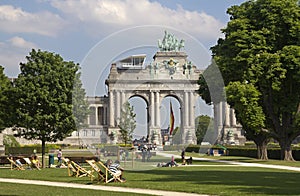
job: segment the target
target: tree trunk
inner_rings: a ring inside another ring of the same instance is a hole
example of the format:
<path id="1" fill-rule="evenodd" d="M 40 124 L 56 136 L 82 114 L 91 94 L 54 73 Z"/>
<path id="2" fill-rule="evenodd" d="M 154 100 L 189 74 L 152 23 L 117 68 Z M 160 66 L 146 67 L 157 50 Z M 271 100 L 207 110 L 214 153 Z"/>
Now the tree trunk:
<path id="1" fill-rule="evenodd" d="M 269 133 L 267 132 L 261 131 L 260 133 L 251 135 L 248 135 L 248 137 L 251 136 L 250 138 L 255 142 L 257 149 L 257 159 L 266 160 L 268 160 L 267 148 L 267 144 L 268 144 L 270 140 L 269 137 Z"/>
<path id="2" fill-rule="evenodd" d="M 42 168 L 45 168 L 45 141 L 46 140 L 42 139 Z"/>
<path id="3" fill-rule="evenodd" d="M 254 141 L 257 147 L 257 158 L 263 160 L 268 160 L 267 147 L 267 145 L 269 141 L 269 139 L 266 139 L 260 140 L 259 139 Z"/>
<path id="4" fill-rule="evenodd" d="M 280 142 L 281 152 L 281 160 L 290 161 L 295 161 L 292 155 L 291 143 L 286 141 L 282 141 Z"/>

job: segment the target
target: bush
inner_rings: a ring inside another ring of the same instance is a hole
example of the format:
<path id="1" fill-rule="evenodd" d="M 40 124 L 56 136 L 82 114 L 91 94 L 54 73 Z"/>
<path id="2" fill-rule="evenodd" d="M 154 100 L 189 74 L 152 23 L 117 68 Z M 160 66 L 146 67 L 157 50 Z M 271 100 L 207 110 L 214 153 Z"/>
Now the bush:
<path id="1" fill-rule="evenodd" d="M 3 141 L 3 145 L 4 144 L 6 148 L 11 147 L 20 147 L 20 145 L 18 141 L 17 141 L 13 135 L 4 135 Z"/>
<path id="2" fill-rule="evenodd" d="M 36 150 L 36 153 L 42 153 L 42 148 L 41 144 L 34 144 L 32 145 L 25 145 L 21 147 L 6 147 L 5 150 L 5 154 L 22 155 L 30 155 L 34 153 L 34 150 Z M 49 151 L 49 149 L 56 149 L 60 148 L 60 145 L 54 144 L 47 144 L 45 148 L 45 153 L 48 153 Z"/>

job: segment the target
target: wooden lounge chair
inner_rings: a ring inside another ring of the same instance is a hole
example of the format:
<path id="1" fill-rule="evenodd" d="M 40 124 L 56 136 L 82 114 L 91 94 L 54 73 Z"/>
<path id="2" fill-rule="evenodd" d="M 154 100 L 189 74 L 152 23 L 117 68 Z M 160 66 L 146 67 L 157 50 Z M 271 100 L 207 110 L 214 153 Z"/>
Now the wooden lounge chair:
<path id="1" fill-rule="evenodd" d="M 72 172 L 72 176 L 81 177 L 88 176 L 92 178 L 93 176 L 92 171 L 90 170 L 86 170 L 86 169 L 82 167 L 78 164 L 73 161 L 70 161 L 70 165 L 68 167 Z M 70 176 L 70 173 L 69 174 Z"/>
<path id="2" fill-rule="evenodd" d="M 123 182 L 123 180 L 121 178 L 121 174 L 115 174 L 114 172 L 110 171 L 108 167 L 107 167 L 100 161 L 98 162 L 97 163 L 98 166 L 104 174 L 104 182 L 107 183 L 114 181 L 115 182 Z"/>
<path id="3" fill-rule="evenodd" d="M 86 160 L 86 161 L 91 167 L 91 169 L 93 173 L 96 172 L 97 174 L 97 178 L 98 176 L 97 180 L 100 181 L 105 181 L 106 177 L 105 178 L 105 174 L 97 164 L 98 163 L 94 160 Z M 93 177 L 91 177 L 91 181 L 93 181 Z"/>
<path id="4" fill-rule="evenodd" d="M 23 157 L 23 159 L 26 163 L 28 167 L 32 169 L 37 168 L 35 169 L 41 170 L 39 166 L 35 163 L 30 160 L 30 159 L 25 157 L 24 159 Z"/>
<path id="5" fill-rule="evenodd" d="M 76 176 L 77 172 L 77 170 L 72 166 L 71 161 L 67 158 L 62 157 L 63 162 L 67 165 L 68 173 L 69 176 Z"/>
<path id="6" fill-rule="evenodd" d="M 13 169 L 18 170 L 25 170 L 24 167 L 18 164 L 11 158 L 7 157 L 7 158 L 9 161 L 11 165 L 11 170 L 15 170 Z"/>

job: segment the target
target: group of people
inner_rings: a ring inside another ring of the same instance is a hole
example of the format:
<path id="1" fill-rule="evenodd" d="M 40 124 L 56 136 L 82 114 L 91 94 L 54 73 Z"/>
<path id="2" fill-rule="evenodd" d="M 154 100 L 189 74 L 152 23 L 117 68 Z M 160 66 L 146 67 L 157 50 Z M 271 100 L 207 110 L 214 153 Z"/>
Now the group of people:
<path id="1" fill-rule="evenodd" d="M 172 156 L 171 159 L 172 160 L 166 163 L 165 162 L 159 163 L 158 162 L 157 167 L 171 167 L 178 166 L 177 162 L 174 160 L 174 156 Z M 181 152 L 182 165 L 191 165 L 192 163 L 192 157 L 191 157 L 187 159 L 185 157 L 185 150 L 184 148 Z"/>
<path id="2" fill-rule="evenodd" d="M 41 166 L 41 164 L 39 160 L 37 155 L 35 154 L 33 154 L 30 158 L 30 162 L 31 162 L 29 166 L 31 167 L 29 168 L 40 168 Z M 18 166 L 23 167 L 23 165 L 20 158 L 18 158 L 15 160 L 14 161 Z M 9 159 L 13 160 L 13 157 L 10 153 L 9 158 Z"/>
<path id="3" fill-rule="evenodd" d="M 142 162 L 145 162 L 146 160 L 149 161 L 151 157 L 151 148 L 146 145 L 144 145 L 141 150 L 142 152 Z"/>

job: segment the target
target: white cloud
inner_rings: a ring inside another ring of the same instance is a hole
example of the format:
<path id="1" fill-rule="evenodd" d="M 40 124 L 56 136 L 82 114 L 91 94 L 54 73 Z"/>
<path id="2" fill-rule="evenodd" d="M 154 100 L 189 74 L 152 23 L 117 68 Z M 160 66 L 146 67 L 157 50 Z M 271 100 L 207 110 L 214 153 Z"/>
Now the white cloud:
<path id="1" fill-rule="evenodd" d="M 180 5 L 175 9 L 171 9 L 163 6 L 157 2 L 149 2 L 149 0 L 138 0 L 140 1 L 128 0 L 124 1 L 118 0 L 92 0 L 88 1 L 84 0 L 77 1 L 69 0 L 63 1 L 55 0 L 51 2 L 52 6 L 58 9 L 69 17 L 69 19 L 78 21 L 85 25 L 90 24 L 88 27 L 94 29 L 99 32 L 99 29 L 104 30 L 108 28 L 117 29 L 128 27 L 143 25 L 159 25 L 172 27 L 180 30 L 203 38 L 214 39 L 220 35 L 220 30 L 224 25 L 212 16 L 202 12 L 184 10 Z"/>
<path id="2" fill-rule="evenodd" d="M 35 13 L 31 13 L 24 11 L 20 8 L 16 8 L 12 6 L 8 5 L 2 5 L 0 8 L 0 32 L 17 33 L 34 33 L 49 36 L 54 36 L 61 30 L 65 23 L 63 19 L 59 16 L 50 12 L 46 11 Z"/>
<path id="3" fill-rule="evenodd" d="M 19 72 L 19 63 L 21 62 L 25 62 L 25 57 L 28 55 L 32 48 L 37 48 L 36 44 L 25 40 L 21 37 L 14 37 L 10 39 L 3 42 L 0 42 L 0 65 L 4 66 L 5 70 L 5 74 L 10 77 L 16 77 Z"/>
<path id="4" fill-rule="evenodd" d="M 10 42 L 12 46 L 19 48 L 30 49 L 32 48 L 36 48 L 37 47 L 36 44 L 35 44 L 31 42 L 29 42 L 25 40 L 21 37 L 19 37 L 17 36 L 12 38 L 8 41 Z"/>

